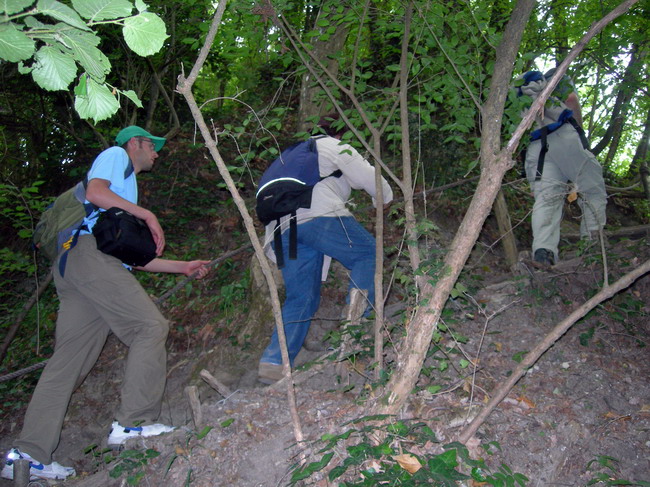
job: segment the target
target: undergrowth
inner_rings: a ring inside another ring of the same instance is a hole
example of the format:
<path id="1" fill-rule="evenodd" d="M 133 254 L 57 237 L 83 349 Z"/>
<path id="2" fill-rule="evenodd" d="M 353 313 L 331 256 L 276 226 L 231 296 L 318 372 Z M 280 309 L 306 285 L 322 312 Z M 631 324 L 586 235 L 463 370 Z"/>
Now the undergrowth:
<path id="1" fill-rule="evenodd" d="M 528 478 L 505 465 L 501 465 L 496 473 L 490 470 L 483 459 L 473 460 L 465 446 L 459 443 L 451 443 L 440 447 L 433 431 L 425 423 L 405 420 L 385 422 L 391 418 L 385 414 L 360 418 L 343 425 L 345 431 L 337 435 L 327 434 L 309 446 L 318 460 L 302 465 L 295 465 L 291 477 L 290 485 L 310 485 L 323 478 L 341 487 L 388 485 L 413 486 L 434 485 L 444 487 L 455 487 L 460 481 L 470 480 L 497 487 L 514 486 L 525 486 Z M 486 454 L 490 454 L 490 449 L 499 445 L 493 442 L 485 448 Z"/>

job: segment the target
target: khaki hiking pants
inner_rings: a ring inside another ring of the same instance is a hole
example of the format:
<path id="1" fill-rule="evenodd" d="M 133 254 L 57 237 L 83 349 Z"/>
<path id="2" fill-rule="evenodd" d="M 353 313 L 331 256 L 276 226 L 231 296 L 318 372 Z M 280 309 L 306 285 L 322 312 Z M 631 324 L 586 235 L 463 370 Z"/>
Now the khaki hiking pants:
<path id="1" fill-rule="evenodd" d="M 70 251 L 63 277 L 59 273 L 58 258 L 54 264 L 54 278 L 60 303 L 55 336 L 56 340 L 54 352 L 43 372 L 29 404 L 21 434 L 14 446 L 27 453 L 40 462 L 47 464 L 52 463 L 52 453 L 57 447 L 66 411 L 72 394 L 93 367 L 105 343 L 109 332 L 113 332 L 129 349 L 121 391 L 121 403 L 114 417 L 123 426 L 133 426 L 141 422 L 145 424 L 153 422 L 160 413 L 166 378 L 166 351 L 165 346 L 169 325 L 143 288 L 119 260 L 97 250 L 93 235 L 80 236 L 76 246 Z"/>
<path id="2" fill-rule="evenodd" d="M 569 191 L 568 181 L 573 182 L 579 195 L 578 202 L 582 212 L 580 230 L 581 238 L 590 239 L 591 235 L 604 227 L 606 220 L 605 212 L 607 200 L 601 165 L 593 154 L 583 148 L 576 130 L 568 122 L 554 132 L 548 135 L 548 151 L 546 155 L 541 179 L 535 181 L 536 172 L 541 144 L 539 140 L 532 142 L 528 148 L 526 156 L 526 171 L 535 199 L 532 213 L 533 253 L 538 249 L 542 248 L 553 251 L 557 263 L 563 205 Z"/>

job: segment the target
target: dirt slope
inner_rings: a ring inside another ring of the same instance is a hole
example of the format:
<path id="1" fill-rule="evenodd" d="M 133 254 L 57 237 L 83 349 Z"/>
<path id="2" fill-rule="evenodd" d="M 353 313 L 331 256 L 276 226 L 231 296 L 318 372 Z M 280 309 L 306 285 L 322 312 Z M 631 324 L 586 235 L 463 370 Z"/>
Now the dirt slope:
<path id="1" fill-rule="evenodd" d="M 491 451 L 473 448 L 495 472 L 502 463 L 530 478 L 529 486 L 584 486 L 600 473 L 634 482 L 650 481 L 650 383 L 649 379 L 650 277 L 646 275 L 625 292 L 611 299 L 569 330 L 529 371 L 478 432 L 477 439 Z M 272 390 L 255 382 L 258 348 L 224 340 L 209 353 L 238 358 L 235 365 L 212 359 L 212 372 L 234 392 L 225 399 L 196 378 L 195 361 L 205 359 L 208 352 L 186 347 L 178 335 L 170 342 L 169 380 L 162 420 L 180 427 L 176 432 L 158 438 L 133 441 L 135 451 L 107 464 L 84 450 L 95 444 L 100 452 L 116 405 L 126 349 L 111 337 L 95 369 L 73 397 L 56 458 L 61 463 L 74 465 L 80 475 L 64 484 L 73 486 L 124 486 L 128 474 L 140 473 L 139 485 L 174 486 L 272 486 L 288 484 L 290 466 L 299 459 L 285 389 Z M 516 273 L 504 272 L 484 258 L 474 268 L 467 298 L 451 303 L 442 323 L 453 331 L 442 335 L 438 344 L 443 353 L 431 353 L 418 387 L 399 419 L 417 419 L 429 425 L 439 441 L 416 446 L 421 458 L 440 453 L 473 414 L 469 406 L 480 406 L 515 367 L 518 359 L 574 308 L 594 293 L 602 279 L 603 266 L 594 249 L 581 256 L 567 254 L 562 265 L 543 271 L 523 262 Z M 351 427 L 342 425 L 362 414 L 363 398 L 372 393 L 368 384 L 367 359 L 360 357 L 348 379 L 341 379 L 332 365 L 295 387 L 302 432 L 308 445 L 326 433 L 340 433 Z M 610 243 L 608 267 L 610 282 L 650 257 L 650 239 Z M 321 334 L 333 327 L 340 310 L 341 292 L 326 291 L 315 330 Z M 195 427 L 184 389 L 189 384 L 200 385 L 203 423 Z M 0 432 L 0 448 L 7 449 L 19 431 L 22 417 L 4 415 Z M 395 338 L 401 333 L 400 312 L 407 311 L 396 292 L 389 306 Z M 161 454 L 129 469 L 129 464 L 149 448 Z M 301 364 L 325 352 L 301 352 Z M 125 471 L 115 479 L 108 474 L 121 464 Z M 617 459 L 610 461 L 616 473 L 603 467 L 606 457 Z M 387 348 L 388 365 L 397 353 Z M 308 456 L 318 450 L 314 447 L 306 449 Z M 267 339 L 252 337 L 263 345 Z M 332 485 L 320 480 L 315 485 Z"/>

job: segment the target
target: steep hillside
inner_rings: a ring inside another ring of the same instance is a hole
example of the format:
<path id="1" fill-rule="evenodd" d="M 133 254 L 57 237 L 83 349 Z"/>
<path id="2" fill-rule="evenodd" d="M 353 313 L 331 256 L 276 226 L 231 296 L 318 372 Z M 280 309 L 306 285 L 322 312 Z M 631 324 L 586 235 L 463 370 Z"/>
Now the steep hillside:
<path id="1" fill-rule="evenodd" d="M 354 421 L 364 415 L 364 403 L 374 397 L 375 387 L 368 338 L 369 324 L 353 333 L 357 352 L 343 369 L 332 362 L 338 343 L 341 311 L 345 300 L 345 270 L 336 265 L 323 290 L 323 301 L 310 335 L 309 346 L 297 359 L 308 370 L 295 372 L 297 405 L 304 442 L 298 446 L 284 386 L 268 387 L 256 382 L 257 362 L 272 327 L 266 302 L 239 219 L 212 167 L 189 149 L 174 145 L 166 163 L 142 180 L 142 198 L 158 212 L 169 235 L 170 256 L 217 258 L 232 250 L 243 249 L 218 265 L 203 282 L 185 282 L 180 277 L 146 276 L 142 281 L 153 296 L 159 297 L 180 282 L 181 290 L 163 300 L 160 306 L 173 323 L 169 343 L 168 383 L 161 421 L 178 426 L 173 434 L 134 442 L 122 453 L 104 449 L 119 390 L 127 349 L 111 336 L 95 368 L 73 397 L 55 459 L 75 467 L 79 475 L 64 484 L 73 486 L 169 485 L 266 487 L 289 484 L 292 464 L 316 462 L 333 452 L 328 468 L 313 467 L 312 485 L 381 485 L 362 478 L 362 470 L 374 468 L 397 485 L 433 485 L 415 476 L 407 484 L 394 456 L 409 452 L 419 458 L 429 473 L 440 467 L 439 456 L 521 360 L 560 320 L 600 289 L 605 269 L 610 283 L 650 258 L 650 237 L 609 241 L 604 263 L 598 247 L 587 249 L 566 241 L 562 264 L 545 270 L 534 267 L 523 253 L 517 269 L 506 270 L 489 222 L 461 279 L 465 292 L 448 304 L 417 387 L 400 417 L 392 420 L 394 427 L 383 433 Z M 603 485 L 616 485 L 613 479 L 624 479 L 635 485 L 650 485 L 650 384 L 648 371 L 650 323 L 650 276 L 645 276 L 574 325 L 531 369 L 483 425 L 468 447 L 471 458 L 458 457 L 460 471 L 468 474 L 471 461 L 485 460 L 483 471 L 509 476 L 504 466 L 529 478 L 528 486 L 583 485 L 600 478 Z M 408 280 L 392 269 L 406 264 L 398 252 L 400 230 L 390 216 L 387 235 L 386 282 L 391 284 L 387 309 L 385 360 L 388 370 L 404 351 L 395 349 L 413 307 Z M 443 197 L 429 210 L 440 227 L 433 232 L 428 251 L 434 264 L 450 240 L 459 216 Z M 0 431 L 0 449 L 6 450 L 20 430 L 24 406 L 5 396 Z M 225 397 L 199 377 L 205 369 L 229 390 Z M 328 483 L 322 476 L 334 465 L 345 466 L 339 478 Z M 387 446 L 372 449 L 370 436 Z M 198 394 L 200 407 L 190 401 L 191 390 Z M 441 478 L 453 479 L 448 470 L 440 469 Z M 370 223 L 371 211 L 357 210 Z M 473 480 L 455 485 L 488 485 Z"/>

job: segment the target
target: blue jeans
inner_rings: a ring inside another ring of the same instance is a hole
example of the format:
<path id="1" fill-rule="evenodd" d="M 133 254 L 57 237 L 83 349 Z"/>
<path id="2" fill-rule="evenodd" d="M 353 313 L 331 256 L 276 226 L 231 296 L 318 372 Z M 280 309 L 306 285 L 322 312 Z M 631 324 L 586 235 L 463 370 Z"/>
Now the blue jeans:
<path id="1" fill-rule="evenodd" d="M 352 217 L 319 217 L 298 225 L 297 240 L 297 260 L 288 259 L 289 241 L 289 229 L 282 234 L 285 265 L 282 270 L 286 293 L 286 297 L 282 309 L 282 315 L 288 350 L 291 365 L 300 350 L 309 330 L 312 317 L 319 308 L 322 268 L 324 255 L 328 255 L 342 264 L 350 271 L 349 289 L 354 288 L 368 290 L 369 303 L 374 303 L 375 243 L 375 238 Z M 278 364 L 282 362 L 277 330 L 274 330 L 270 344 L 265 350 L 260 361 L 265 363 Z"/>

